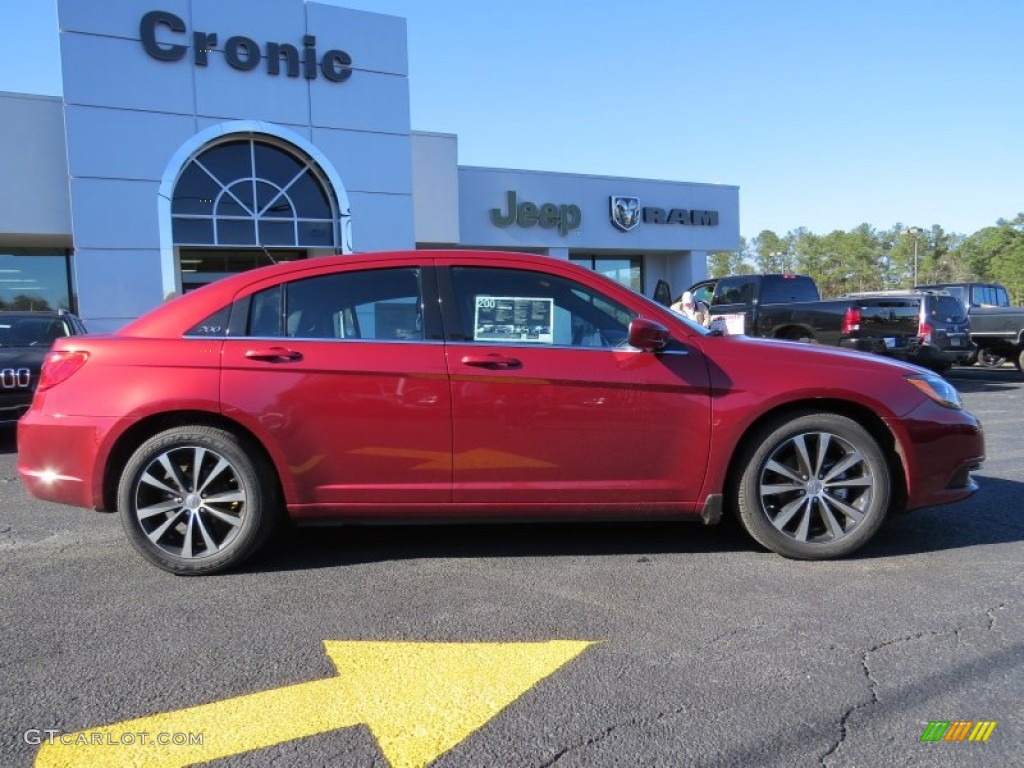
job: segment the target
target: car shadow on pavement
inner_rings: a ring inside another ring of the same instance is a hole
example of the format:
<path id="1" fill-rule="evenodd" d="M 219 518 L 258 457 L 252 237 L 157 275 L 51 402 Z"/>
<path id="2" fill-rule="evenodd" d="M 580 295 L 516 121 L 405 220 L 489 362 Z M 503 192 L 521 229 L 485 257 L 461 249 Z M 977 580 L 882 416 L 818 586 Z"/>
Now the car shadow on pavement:
<path id="1" fill-rule="evenodd" d="M 1021 373 L 1014 367 L 1007 366 L 999 369 L 971 368 L 955 368 L 945 374 L 945 378 L 961 393 L 977 393 L 994 392 L 1020 389 Z"/>
<path id="2" fill-rule="evenodd" d="M 1018 510 L 1024 509 L 1024 483 L 975 475 L 981 489 L 967 500 L 955 504 L 916 510 L 890 517 L 870 542 L 851 557 L 859 559 L 899 556 L 962 548 L 1024 541 L 1024 518 Z"/>
<path id="3" fill-rule="evenodd" d="M 633 556 L 639 563 L 658 555 L 767 554 L 730 518 L 717 527 L 687 522 L 609 522 L 494 524 L 462 524 L 458 525 L 304 528 L 284 525 L 264 550 L 240 569 L 244 572 L 286 571 L 413 559 L 596 556 Z M 891 517 L 864 548 L 850 556 L 854 560 L 896 557 L 970 547 L 1024 541 L 1024 517 L 1016 512 L 1024 507 L 1024 483 L 979 476 L 980 491 L 959 504 L 916 510 Z"/>
<path id="4" fill-rule="evenodd" d="M 240 568 L 241 572 L 284 571 L 343 566 L 364 563 L 436 558 L 484 558 L 615 555 L 634 556 L 639 563 L 655 555 L 695 553 L 760 552 L 759 547 L 744 535 L 737 525 L 705 526 L 697 522 L 630 522 L 456 524 L 421 526 L 360 526 L 317 528 L 282 526 L 264 550 Z"/>

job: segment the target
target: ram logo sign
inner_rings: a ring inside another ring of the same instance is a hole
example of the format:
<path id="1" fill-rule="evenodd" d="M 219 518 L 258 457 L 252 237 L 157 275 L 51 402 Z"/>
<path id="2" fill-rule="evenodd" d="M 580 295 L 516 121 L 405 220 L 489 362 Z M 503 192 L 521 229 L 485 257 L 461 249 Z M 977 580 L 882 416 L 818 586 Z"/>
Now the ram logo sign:
<path id="1" fill-rule="evenodd" d="M 610 210 L 611 220 L 614 225 L 623 231 L 628 231 L 634 228 L 640 221 L 640 212 L 639 199 L 635 197 L 617 196 L 610 196 Z"/>
<path id="2" fill-rule="evenodd" d="M 676 208 L 667 209 L 650 206 L 641 207 L 638 197 L 620 196 L 610 196 L 610 222 L 623 232 L 629 232 L 641 222 L 645 224 L 668 225 L 675 224 L 689 226 L 717 226 L 719 222 L 719 212 L 715 210 Z"/>

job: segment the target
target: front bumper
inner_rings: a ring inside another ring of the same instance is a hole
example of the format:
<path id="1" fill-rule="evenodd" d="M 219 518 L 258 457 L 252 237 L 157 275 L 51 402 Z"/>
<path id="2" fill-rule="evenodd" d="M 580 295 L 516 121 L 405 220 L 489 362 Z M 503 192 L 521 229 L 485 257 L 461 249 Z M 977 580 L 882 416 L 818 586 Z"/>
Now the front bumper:
<path id="1" fill-rule="evenodd" d="M 946 408 L 928 400 L 902 419 L 888 419 L 887 424 L 897 437 L 899 451 L 904 462 L 907 474 L 907 509 L 946 504 L 962 500 L 976 491 L 978 487 L 969 474 L 981 466 L 985 458 L 984 432 L 979 420 L 967 411 Z"/>

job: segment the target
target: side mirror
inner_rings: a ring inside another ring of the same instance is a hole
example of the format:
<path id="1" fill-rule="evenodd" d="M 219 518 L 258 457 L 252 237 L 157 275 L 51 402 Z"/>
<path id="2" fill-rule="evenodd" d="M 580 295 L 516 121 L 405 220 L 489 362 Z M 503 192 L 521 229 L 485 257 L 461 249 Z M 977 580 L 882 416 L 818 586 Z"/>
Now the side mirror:
<path id="1" fill-rule="evenodd" d="M 668 343 L 670 336 L 669 329 L 653 321 L 642 318 L 634 318 L 629 324 L 628 341 L 631 346 L 646 352 L 653 352 L 664 348 Z"/>

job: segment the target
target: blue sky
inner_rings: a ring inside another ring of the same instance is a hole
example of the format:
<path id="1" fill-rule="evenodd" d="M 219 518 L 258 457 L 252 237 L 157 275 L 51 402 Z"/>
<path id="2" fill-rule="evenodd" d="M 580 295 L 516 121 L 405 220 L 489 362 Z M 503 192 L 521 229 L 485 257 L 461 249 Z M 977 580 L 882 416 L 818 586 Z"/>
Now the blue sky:
<path id="1" fill-rule="evenodd" d="M 406 17 L 408 24 L 412 123 L 415 130 L 457 133 L 460 164 L 739 185 L 741 233 L 749 239 L 765 228 L 781 234 L 801 226 L 820 234 L 865 223 L 884 229 L 899 223 L 968 234 L 1024 210 L 1024 2 L 1017 0 L 777 0 L 635 0 L 519 0 L 514 3 L 483 3 L 466 0 L 333 0 L 337 5 Z M 61 91 L 55 0 L 6 0 L 4 46 L 0 47 L 0 90 L 58 95 Z"/>

